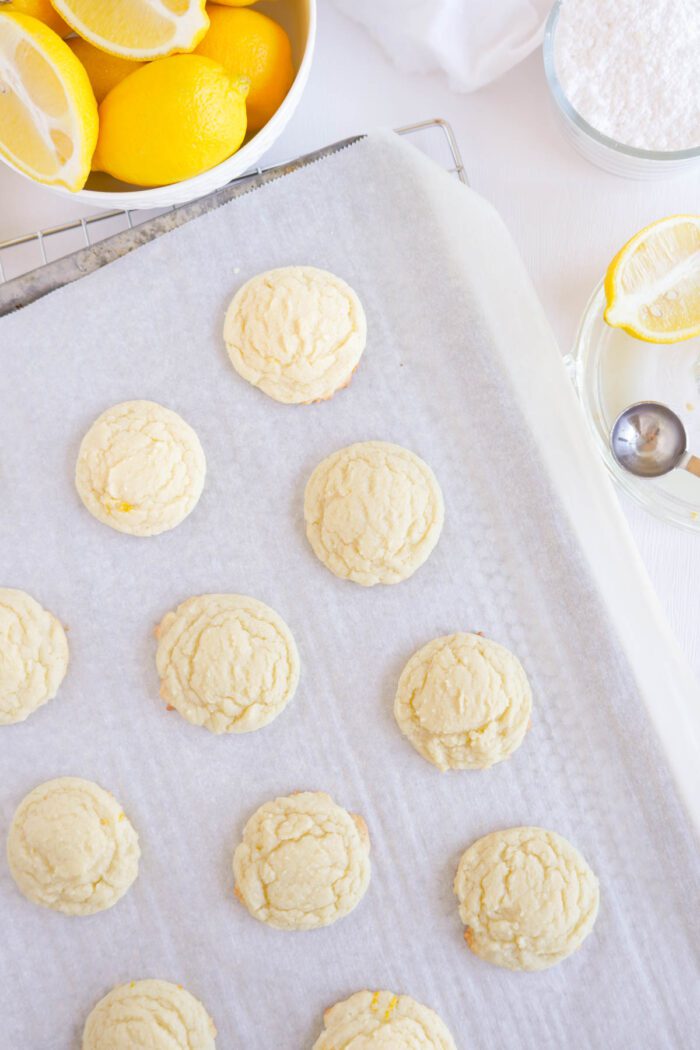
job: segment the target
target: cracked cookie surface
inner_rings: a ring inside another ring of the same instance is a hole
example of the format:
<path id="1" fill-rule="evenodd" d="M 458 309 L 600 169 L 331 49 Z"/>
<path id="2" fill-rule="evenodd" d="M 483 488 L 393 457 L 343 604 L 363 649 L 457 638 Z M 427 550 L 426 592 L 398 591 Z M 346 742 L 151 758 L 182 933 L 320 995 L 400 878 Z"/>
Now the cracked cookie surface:
<path id="1" fill-rule="evenodd" d="M 599 883 L 585 859 L 573 845 L 557 833 L 538 827 L 516 827 L 486 835 L 472 844 L 461 857 L 453 888 L 459 901 L 459 915 L 465 925 L 465 941 L 475 954 L 496 965 L 513 970 L 535 971 L 547 968 L 563 960 L 578 948 L 593 928 L 599 905 Z"/>
<path id="2" fill-rule="evenodd" d="M 279 929 L 308 930 L 329 925 L 351 912 L 365 894 L 370 880 L 369 838 L 366 826 L 361 817 L 348 813 L 323 792 L 301 792 L 265 803 L 254 813 L 245 826 L 242 839 L 234 852 L 233 865 L 237 896 L 255 918 Z"/>
<path id="3" fill-rule="evenodd" d="M 435 639 L 421 648 L 410 658 L 400 677 L 394 704 L 395 717 L 402 732 L 421 755 L 441 769 L 483 769 L 509 757 L 520 745 L 528 728 L 532 706 L 532 693 L 525 673 L 517 658 L 504 647 L 477 634 L 461 632 Z"/>
<path id="4" fill-rule="evenodd" d="M 363 308 L 355 292 L 345 281 L 329 272 L 309 266 L 292 266 L 268 271 L 250 279 L 236 293 L 227 311 L 224 328 L 224 337 L 231 362 L 242 377 L 277 401 L 289 404 L 309 403 L 330 398 L 336 391 L 348 384 L 364 350 L 366 341 L 366 321 Z"/>
<path id="5" fill-rule="evenodd" d="M 110 908 L 123 896 L 137 877 L 140 851 L 136 832 L 114 797 L 94 782 L 74 777 L 64 777 L 42 783 L 25 796 L 16 811 L 9 831 L 7 849 L 10 871 L 20 891 L 32 902 L 70 915 L 88 915 Z"/>
<path id="6" fill-rule="evenodd" d="M 83 1033 L 82 1050 L 134 1050 L 138 1047 L 150 1050 L 215 1050 L 216 1027 L 202 1003 L 181 986 L 163 980 L 145 979 L 116 986 L 96 1004 L 87 1019 Z"/>
<path id="7" fill-rule="evenodd" d="M 118 404 L 102 413 L 86 433 L 80 446 L 75 475 L 76 488 L 85 506 L 96 519 L 120 532 L 143 537 L 157 535 L 179 525 L 196 506 L 203 489 L 206 471 L 206 460 L 199 440 L 193 429 L 176 413 L 154 402 L 139 400 Z"/>
<path id="8" fill-rule="evenodd" d="M 360 991 L 325 1011 L 323 1032 L 314 1044 L 313 1050 L 455 1050 L 455 1044 L 446 1026 L 434 1011 L 405 995 L 397 996 L 387 990 L 373 992 Z"/>
<path id="9" fill-rule="evenodd" d="M 215 733 L 244 733 L 264 727 L 280 714 L 295 692 L 299 677 L 299 658 L 297 648 L 289 628 L 274 610 L 256 599 L 234 594 L 208 594 L 190 598 L 166 615 L 156 632 L 158 639 L 156 662 L 161 681 L 161 696 L 192 724 L 203 726 Z"/>
<path id="10" fill-rule="evenodd" d="M 66 673 L 69 661 L 69 650 L 65 632 L 59 621 L 33 598 L 21 590 L 0 587 L 0 726 L 21 722 L 37 709 L 55 696 Z"/>
<path id="11" fill-rule="evenodd" d="M 367 586 L 398 583 L 410 577 L 427 559 L 439 539 L 444 519 L 443 497 L 437 480 L 426 463 L 407 449 L 387 442 L 367 441 L 343 448 L 322 461 L 313 472 L 306 486 L 304 504 L 307 537 L 317 557 L 337 576 Z"/>

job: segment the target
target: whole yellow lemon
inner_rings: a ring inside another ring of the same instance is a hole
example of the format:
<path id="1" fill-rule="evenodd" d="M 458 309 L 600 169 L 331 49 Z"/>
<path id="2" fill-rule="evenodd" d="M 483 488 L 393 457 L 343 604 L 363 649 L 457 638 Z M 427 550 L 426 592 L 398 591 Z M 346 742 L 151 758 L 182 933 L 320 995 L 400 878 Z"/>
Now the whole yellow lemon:
<path id="1" fill-rule="evenodd" d="M 248 128 L 253 132 L 259 130 L 279 108 L 293 82 L 294 74 L 290 41 L 284 29 L 269 17 L 254 11 L 208 4 L 207 10 L 210 20 L 210 28 L 194 52 L 206 56 L 220 63 L 234 76 L 244 75 L 250 79 L 250 92 L 247 100 Z"/>
<path id="2" fill-rule="evenodd" d="M 73 37 L 66 42 L 85 68 L 91 83 L 97 102 L 100 103 L 111 90 L 126 77 L 141 67 L 144 63 L 129 60 L 108 53 L 97 48 L 87 41 L 79 37 Z"/>
<path id="3" fill-rule="evenodd" d="M 168 57 L 146 64 L 121 81 L 105 98 L 99 108 L 100 132 L 92 166 L 126 182 L 148 187 L 170 184 L 190 178 L 217 165 L 236 151 L 245 138 L 247 79 L 233 77 L 218 63 L 195 53 Z"/>
<path id="4" fill-rule="evenodd" d="M 68 36 L 72 30 L 51 5 L 50 0 L 10 0 L 0 4 L 0 10 L 4 13 L 16 13 L 28 15 L 38 19 L 62 37 Z"/>

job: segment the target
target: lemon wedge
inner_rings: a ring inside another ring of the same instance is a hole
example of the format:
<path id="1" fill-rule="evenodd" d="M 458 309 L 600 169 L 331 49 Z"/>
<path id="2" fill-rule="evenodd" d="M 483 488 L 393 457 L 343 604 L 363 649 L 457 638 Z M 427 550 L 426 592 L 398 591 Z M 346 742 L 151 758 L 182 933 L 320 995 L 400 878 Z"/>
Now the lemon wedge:
<path id="1" fill-rule="evenodd" d="M 68 36 L 71 31 L 69 27 L 53 8 L 50 0 L 0 0 L 0 11 L 7 13 L 18 13 L 32 16 L 43 22 L 56 32 L 62 37 Z"/>
<path id="2" fill-rule="evenodd" d="M 674 343 L 700 335 L 700 215 L 675 215 L 660 220 L 644 228 L 626 243 L 610 264 L 604 282 L 607 305 L 604 316 L 608 325 L 621 328 L 634 337 L 651 343 Z"/>
<path id="3" fill-rule="evenodd" d="M 63 186 L 73 191 L 81 189 L 87 178 L 98 132 L 97 105 L 86 71 L 68 46 L 55 32 L 33 17 L 11 13 L 0 13 L 0 155 L 21 172 L 42 183 Z"/>
<path id="4" fill-rule="evenodd" d="M 186 52 L 194 49 L 209 27 L 209 20 L 205 10 L 205 0 L 121 0 L 117 3 L 103 0 L 51 0 L 55 9 L 77 34 L 101 50 L 127 59 L 146 60 L 168 56 L 177 52 Z"/>

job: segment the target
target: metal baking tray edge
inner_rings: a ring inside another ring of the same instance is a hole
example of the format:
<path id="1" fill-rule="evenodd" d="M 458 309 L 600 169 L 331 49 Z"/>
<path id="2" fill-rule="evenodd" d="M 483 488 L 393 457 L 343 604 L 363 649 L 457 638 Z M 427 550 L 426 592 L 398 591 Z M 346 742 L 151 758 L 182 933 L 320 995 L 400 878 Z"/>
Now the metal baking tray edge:
<path id="1" fill-rule="evenodd" d="M 209 212 L 250 191 L 344 149 L 365 136 L 355 136 L 302 156 L 293 161 L 245 176 L 204 197 L 194 200 L 124 231 L 115 234 L 89 247 L 83 248 L 13 279 L 0 286 L 0 316 L 13 312 L 127 254 L 146 243 L 183 225 L 191 220 Z"/>
<path id="2" fill-rule="evenodd" d="M 241 176 L 219 190 L 139 223 L 132 224 L 132 213 L 125 213 L 129 228 L 38 267 L 0 284 L 0 317 L 22 308 L 44 296 L 110 263 L 152 240 L 257 188 L 343 150 L 363 139 L 366 135 L 356 135 L 337 142 L 288 162 Z M 468 179 L 454 133 L 449 123 L 437 117 L 395 129 L 397 134 L 407 136 L 430 129 L 437 129 L 444 135 L 452 161 L 451 172 L 468 186 Z M 89 240 L 87 228 L 90 224 L 120 213 L 107 213 L 22 237 L 0 245 L 0 249 L 37 239 L 45 260 L 45 242 L 50 236 L 82 225 L 85 238 Z"/>

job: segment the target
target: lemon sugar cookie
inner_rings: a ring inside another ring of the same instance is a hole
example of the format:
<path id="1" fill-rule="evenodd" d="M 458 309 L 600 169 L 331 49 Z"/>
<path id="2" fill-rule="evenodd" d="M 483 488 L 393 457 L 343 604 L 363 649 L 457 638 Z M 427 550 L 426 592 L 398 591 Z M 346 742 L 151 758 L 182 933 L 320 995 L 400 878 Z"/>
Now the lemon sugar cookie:
<path id="1" fill-rule="evenodd" d="M 200 497 L 205 480 L 206 462 L 201 445 L 193 429 L 176 413 L 154 402 L 139 400 L 121 403 L 105 411 L 88 430 L 80 446 L 75 477 L 76 487 L 85 506 L 95 518 L 118 531 L 137 536 L 152 536 L 174 528 L 193 510 Z"/>
<path id="2" fill-rule="evenodd" d="M 563 960 L 577 949 L 592 930 L 600 902 L 598 880 L 581 854 L 569 841 L 554 832 L 537 827 L 516 827 L 486 835 L 472 844 L 461 857 L 453 888 L 459 901 L 459 915 L 465 926 L 465 941 L 475 954 L 496 965 L 513 970 L 533 971 L 545 969 Z"/>
<path id="3" fill-rule="evenodd" d="M 0 726 L 23 721 L 38 708 L 55 696 L 67 671 L 69 652 L 65 631 L 59 621 L 33 598 L 21 590 L 0 587 Z"/>
<path id="4" fill-rule="evenodd" d="M 309 266 L 292 266 L 271 270 L 253 277 L 238 290 L 227 311 L 224 328 L 224 337 L 231 362 L 241 376 L 276 400 L 288 404 L 309 403 L 330 398 L 336 391 L 348 384 L 364 350 L 366 339 L 366 321 L 363 308 L 356 294 L 345 281 L 329 272 Z"/>
<path id="5" fill-rule="evenodd" d="M 20 891 L 32 902 L 71 915 L 88 915 L 110 908 L 123 896 L 137 877 L 140 853 L 137 834 L 115 798 L 94 782 L 75 777 L 63 777 L 40 784 L 23 799 L 16 811 L 8 834 L 7 853 L 11 873 Z"/>
<path id="6" fill-rule="evenodd" d="M 243 733 L 261 728 L 276 718 L 293 696 L 299 679 L 299 658 L 296 645 L 288 627 L 275 611 L 256 599 L 234 594 L 206 594 L 186 600 L 166 616 L 156 631 L 158 642 L 156 662 L 161 681 L 161 696 L 191 723 L 205 727 L 215 733 Z"/>
<path id="7" fill-rule="evenodd" d="M 351 445 L 332 454 L 315 468 L 306 486 L 304 504 L 307 537 L 317 557 L 337 576 L 366 586 L 397 583 L 410 577 L 427 559 L 439 539 L 444 519 L 443 497 L 438 482 L 428 465 L 412 452 L 398 445 L 379 441 L 369 441 Z"/>
<path id="8" fill-rule="evenodd" d="M 528 728 L 532 705 L 532 694 L 525 672 L 516 657 L 500 644 L 473 633 L 456 633 L 435 639 L 421 648 L 411 657 L 400 676 L 394 706 L 395 717 L 402 732 L 421 755 L 441 769 L 484 769 L 509 757 L 520 745 Z"/>
<path id="9" fill-rule="evenodd" d="M 361 1050 L 372 1048 L 387 1050 L 456 1050 L 454 1041 L 446 1026 L 434 1011 L 405 995 L 396 995 L 387 991 L 360 991 L 324 1011 L 324 1030 L 313 1046 L 313 1050 Z"/>
<path id="10" fill-rule="evenodd" d="M 236 894 L 253 917 L 276 928 L 290 930 L 309 930 L 329 925 L 344 917 L 354 909 L 366 892 L 370 880 L 369 837 L 364 820 L 337 805 L 328 794 L 321 792 L 301 792 L 265 803 L 248 820 L 233 859 Z"/>
<path id="11" fill-rule="evenodd" d="M 138 1047 L 150 1050 L 215 1050 L 216 1027 L 201 1002 L 180 985 L 157 979 L 145 979 L 116 986 L 98 1002 L 89 1015 L 83 1031 L 82 1050 L 134 1050 Z"/>

